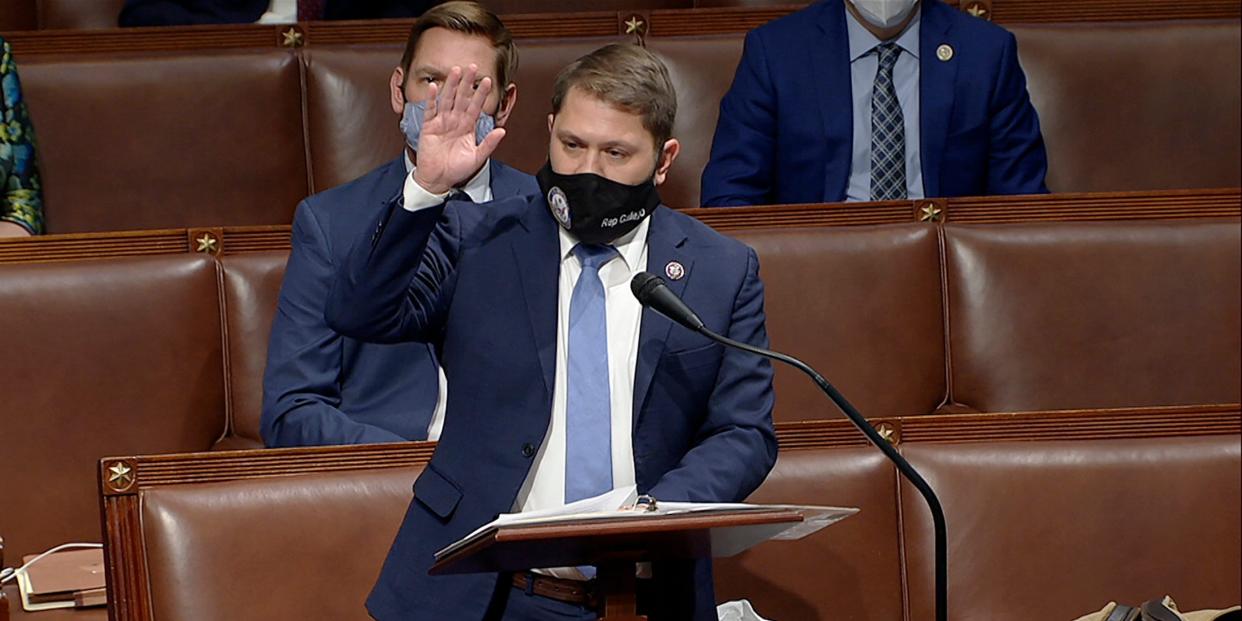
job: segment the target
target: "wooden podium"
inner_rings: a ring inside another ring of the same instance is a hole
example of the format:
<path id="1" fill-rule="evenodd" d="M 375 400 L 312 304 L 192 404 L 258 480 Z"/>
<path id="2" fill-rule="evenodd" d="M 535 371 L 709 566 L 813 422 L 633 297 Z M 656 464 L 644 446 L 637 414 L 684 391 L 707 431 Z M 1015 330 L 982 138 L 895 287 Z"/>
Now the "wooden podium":
<path id="1" fill-rule="evenodd" d="M 440 557 L 430 570 L 432 575 L 484 572 L 518 572 L 540 567 L 597 566 L 600 595 L 600 621 L 645 621 L 646 617 L 637 614 L 635 591 L 635 563 L 640 562 L 732 556 L 774 536 L 803 521 L 804 516 L 795 509 L 761 509 L 663 515 L 644 515 L 636 512 L 632 517 L 572 520 L 543 524 L 521 524 L 491 527 L 467 544 Z"/>

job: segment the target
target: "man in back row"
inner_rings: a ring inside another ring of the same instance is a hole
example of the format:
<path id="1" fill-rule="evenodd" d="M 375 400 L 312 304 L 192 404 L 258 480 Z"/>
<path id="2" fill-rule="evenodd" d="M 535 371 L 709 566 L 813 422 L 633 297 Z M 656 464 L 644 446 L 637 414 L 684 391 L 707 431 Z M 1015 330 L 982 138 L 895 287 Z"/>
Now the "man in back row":
<path id="1" fill-rule="evenodd" d="M 517 87 L 512 81 L 519 61 L 511 34 L 495 15 L 473 2 L 444 3 L 428 11 L 412 27 L 400 65 L 391 74 L 389 86 L 392 110 L 400 117 L 406 145 L 405 154 L 350 183 L 307 198 L 298 208 L 294 219 L 292 247 L 271 332 L 265 376 L 261 432 L 268 447 L 387 442 L 437 438 L 443 417 L 445 384 L 430 346 L 422 343 L 379 345 L 360 342 L 337 334 L 324 322 L 323 309 L 334 270 L 341 264 L 352 243 L 394 197 L 400 196 L 404 180 L 417 166 L 423 112 L 435 84 L 442 85 L 452 66 L 478 65 L 478 77 L 503 86 L 493 90 L 483 105 L 476 135 L 486 135 L 493 126 L 505 126 L 517 101 Z M 480 203 L 539 191 L 533 177 L 489 158 L 455 188 L 461 197 Z"/>
<path id="2" fill-rule="evenodd" d="M 447 414 L 437 449 L 415 484 L 413 499 L 366 607 L 377 620 L 430 619 L 441 621 L 529 621 L 598 618 L 589 604 L 593 568 L 543 568 L 530 573 L 429 576 L 435 552 L 503 513 L 547 509 L 630 485 L 661 500 L 740 502 L 762 482 L 775 460 L 777 448 L 772 423 L 772 368 L 765 359 L 720 346 L 640 306 L 628 286 L 633 275 L 646 269 L 662 274 L 713 331 L 752 345 L 767 346 L 758 258 L 752 249 L 662 205 L 657 191 L 681 147 L 671 134 L 677 105 L 667 70 L 653 54 L 635 45 L 609 45 L 571 63 L 555 79 L 547 163 L 537 176 L 541 193 L 482 206 L 450 200 L 450 192 L 488 157 L 505 134 L 499 127 L 478 142 L 473 129 L 492 83 L 485 78 L 473 92 L 474 68 L 453 69 L 439 103 L 428 109 L 417 169 L 407 178 L 403 193 L 373 218 L 340 268 L 325 311 L 329 325 L 352 337 L 381 342 L 413 340 L 435 343 L 449 381 Z M 650 580 L 639 580 L 639 604 L 654 621 L 716 620 L 710 562 L 654 562 Z"/>
<path id="3" fill-rule="evenodd" d="M 1047 159 L 1036 113 L 1031 105 L 1012 33 L 934 0 L 826 0 L 749 32 L 733 84 L 723 99 L 709 162 L 702 174 L 701 202 L 705 206 L 725 206 L 907 199 L 930 197 L 1044 193 Z"/>

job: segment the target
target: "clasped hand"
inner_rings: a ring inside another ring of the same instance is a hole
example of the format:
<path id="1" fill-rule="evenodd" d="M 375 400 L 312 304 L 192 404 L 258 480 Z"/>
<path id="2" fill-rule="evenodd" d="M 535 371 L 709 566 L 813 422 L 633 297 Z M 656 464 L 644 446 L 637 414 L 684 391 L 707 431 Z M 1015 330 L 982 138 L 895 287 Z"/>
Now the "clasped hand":
<path id="1" fill-rule="evenodd" d="M 444 194 L 466 182 L 493 153 L 505 134 L 504 128 L 494 128 L 480 143 L 476 144 L 475 127 L 485 101 L 493 87 L 491 78 L 485 76 L 474 89 L 477 66 L 472 64 L 465 69 L 453 66 L 441 89 L 438 84 L 430 84 L 430 98 L 425 112 L 423 127 L 419 142 L 414 180 L 425 190 L 433 194 Z"/>

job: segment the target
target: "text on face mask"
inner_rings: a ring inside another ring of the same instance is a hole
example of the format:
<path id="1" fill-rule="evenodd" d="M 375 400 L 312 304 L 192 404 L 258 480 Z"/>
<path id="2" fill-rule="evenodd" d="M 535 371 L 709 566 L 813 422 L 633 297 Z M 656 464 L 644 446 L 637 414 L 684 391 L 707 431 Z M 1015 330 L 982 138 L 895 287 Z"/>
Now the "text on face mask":
<path id="1" fill-rule="evenodd" d="M 604 218 L 601 222 L 601 228 L 609 228 L 626 223 L 640 220 L 646 216 L 646 209 L 640 209 L 640 210 L 616 217 Z"/>

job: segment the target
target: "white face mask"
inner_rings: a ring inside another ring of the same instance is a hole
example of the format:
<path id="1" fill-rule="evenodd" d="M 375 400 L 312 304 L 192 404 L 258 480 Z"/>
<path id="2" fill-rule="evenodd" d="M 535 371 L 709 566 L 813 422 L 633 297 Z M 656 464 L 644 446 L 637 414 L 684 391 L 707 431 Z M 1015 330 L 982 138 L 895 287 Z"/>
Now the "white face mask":
<path id="1" fill-rule="evenodd" d="M 882 29 L 888 29 L 896 26 L 908 17 L 919 0 L 850 0 L 860 16 L 875 27 Z"/>

